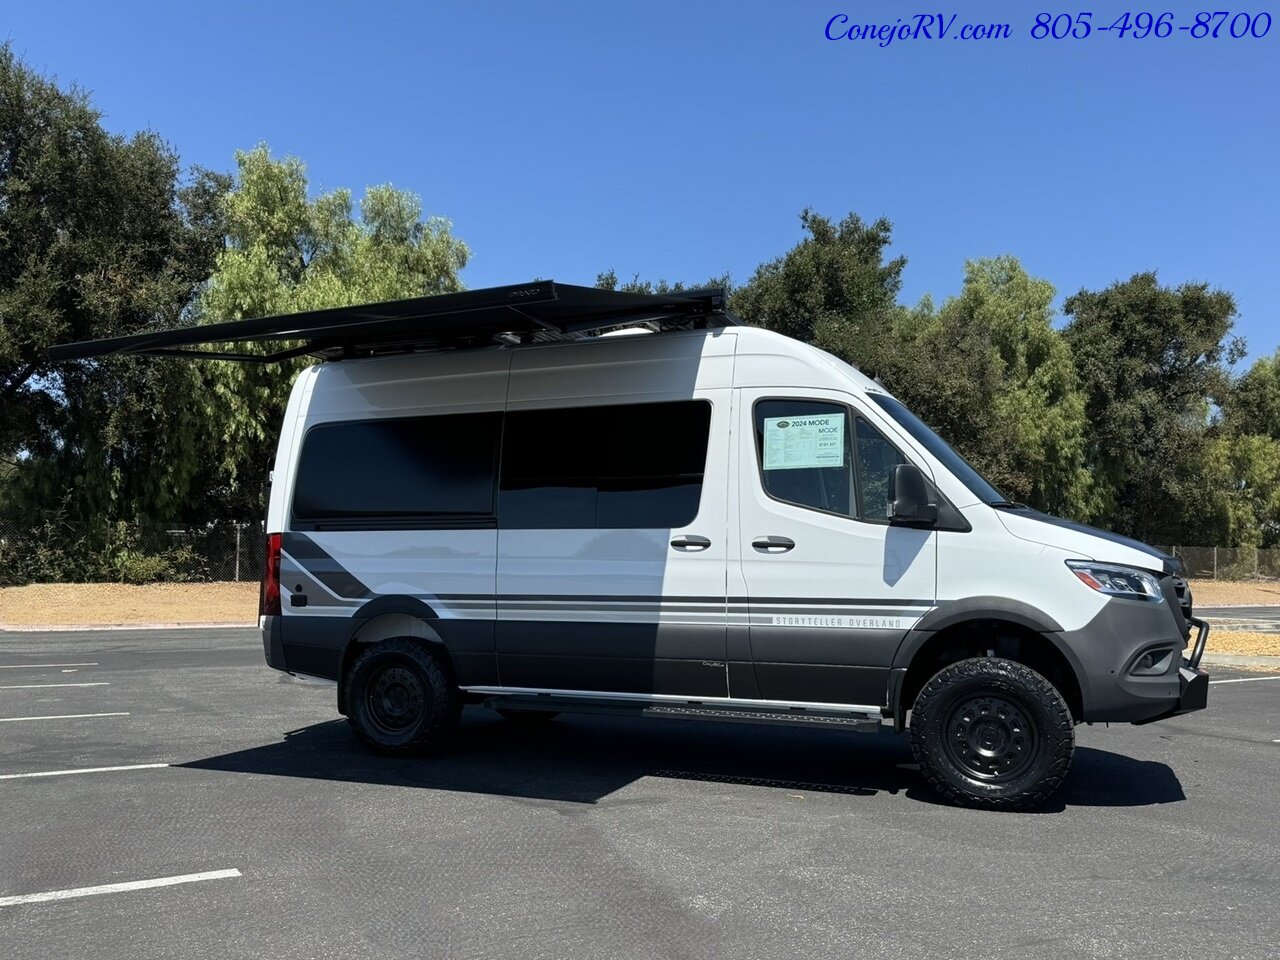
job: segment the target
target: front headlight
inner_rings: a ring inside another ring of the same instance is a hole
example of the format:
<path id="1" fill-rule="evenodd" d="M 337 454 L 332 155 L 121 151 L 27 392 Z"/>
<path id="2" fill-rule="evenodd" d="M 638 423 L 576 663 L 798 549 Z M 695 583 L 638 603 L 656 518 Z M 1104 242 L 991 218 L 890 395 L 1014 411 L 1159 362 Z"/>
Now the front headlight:
<path id="1" fill-rule="evenodd" d="M 1163 600 L 1163 595 L 1157 578 L 1152 573 L 1131 567 L 1087 561 L 1066 561 L 1067 565 L 1078 579 L 1091 588 L 1105 594 L 1133 599 Z"/>

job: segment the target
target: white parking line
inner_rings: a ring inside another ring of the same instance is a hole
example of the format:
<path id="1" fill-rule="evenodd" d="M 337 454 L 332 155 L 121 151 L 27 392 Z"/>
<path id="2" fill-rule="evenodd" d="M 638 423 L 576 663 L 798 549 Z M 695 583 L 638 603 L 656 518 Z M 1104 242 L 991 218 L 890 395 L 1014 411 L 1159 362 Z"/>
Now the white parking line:
<path id="1" fill-rule="evenodd" d="M 107 713 L 101 713 L 70 715 L 61 715 L 5 718 L 0 718 L 0 722 L 11 722 L 73 719 L 125 716 L 129 716 L 129 712 L 111 712 Z"/>
<path id="2" fill-rule="evenodd" d="M 59 683 L 37 684 L 15 685 L 0 685 L 0 690 L 13 689 L 33 689 L 63 687 L 92 687 L 109 685 L 109 682 L 83 682 L 79 683 Z"/>
<path id="3" fill-rule="evenodd" d="M 79 667 L 98 666 L 98 662 L 87 662 L 85 663 L 69 663 L 47 664 L 18 664 L 0 665 L 0 669 L 25 669 L 48 668 Z"/>
<path id="4" fill-rule="evenodd" d="M 0 780 L 46 777 L 65 776 L 69 775 L 150 769 L 165 768 L 171 765 L 164 763 L 151 763 L 145 764 L 114 766 L 94 768 L 78 768 L 59 770 L 0 775 Z"/>
<path id="5" fill-rule="evenodd" d="M 202 881 L 238 877 L 242 876 L 240 870 L 232 868 L 191 874 L 103 885 L 4 897 L 0 897 L 0 907 L 60 900 L 104 894 L 155 888 Z"/>
<path id="6" fill-rule="evenodd" d="M 1273 681 L 1280 680 L 1280 676 L 1271 676 L 1267 677 L 1257 677 L 1239 678 L 1216 680 L 1211 680 L 1209 684 L 1221 684 L 1247 682 L 1266 681 Z"/>

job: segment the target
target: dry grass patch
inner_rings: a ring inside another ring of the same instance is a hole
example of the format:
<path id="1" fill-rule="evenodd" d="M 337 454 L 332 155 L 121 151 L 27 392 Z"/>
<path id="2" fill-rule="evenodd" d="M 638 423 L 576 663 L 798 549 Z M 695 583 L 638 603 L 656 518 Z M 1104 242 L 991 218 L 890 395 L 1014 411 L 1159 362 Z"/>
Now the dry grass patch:
<path id="1" fill-rule="evenodd" d="M 1280 581 L 1230 581 L 1196 580 L 1190 582 L 1195 607 L 1198 609 L 1203 606 L 1225 606 L 1251 604 L 1268 605 L 1280 605 Z"/>
<path id="2" fill-rule="evenodd" d="M 0 625 L 35 626 L 50 624 L 88 626 L 140 623 L 255 623 L 257 618 L 259 586 L 256 582 L 240 583 L 211 583 L 135 585 L 100 583 L 90 584 L 41 584 L 18 587 L 0 588 Z"/>
<path id="3" fill-rule="evenodd" d="M 1206 649 L 1207 653 L 1253 656 L 1273 656 L 1280 657 L 1280 634 L 1230 630 L 1219 628 L 1211 629 Z"/>

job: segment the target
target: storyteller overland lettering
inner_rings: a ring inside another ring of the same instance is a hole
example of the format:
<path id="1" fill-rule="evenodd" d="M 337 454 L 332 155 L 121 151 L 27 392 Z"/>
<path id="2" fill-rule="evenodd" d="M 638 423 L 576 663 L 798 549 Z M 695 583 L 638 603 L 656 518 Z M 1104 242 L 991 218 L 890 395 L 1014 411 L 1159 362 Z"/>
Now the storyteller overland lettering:
<path id="1" fill-rule="evenodd" d="M 772 626 L 779 626 L 903 630 L 909 629 L 918 618 L 914 617 L 879 616 L 825 615 L 787 615 L 772 615 Z"/>

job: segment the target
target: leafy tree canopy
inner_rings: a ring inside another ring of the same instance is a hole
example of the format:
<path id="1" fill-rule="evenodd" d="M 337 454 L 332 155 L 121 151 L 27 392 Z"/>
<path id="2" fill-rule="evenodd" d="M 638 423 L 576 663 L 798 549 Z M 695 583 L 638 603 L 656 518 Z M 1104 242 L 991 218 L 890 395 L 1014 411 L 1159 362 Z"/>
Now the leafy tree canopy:
<path id="1" fill-rule="evenodd" d="M 448 221 L 435 217 L 424 219 L 422 203 L 416 195 L 385 185 L 368 188 L 356 216 L 350 191 L 340 190 L 310 198 L 304 164 L 296 158 L 273 159 L 265 145 L 236 154 L 237 174 L 223 205 L 228 243 L 195 307 L 200 322 L 214 322 L 451 292 L 463 289 L 458 275 L 470 256 L 467 246 L 453 236 Z M 217 488 L 210 497 L 238 518 L 259 515 L 260 495 L 294 374 L 308 363 L 299 361 L 269 365 L 211 362 L 204 365 L 207 384 L 204 417 L 219 437 L 219 454 L 211 465 Z M 248 343 L 241 350 L 260 349 Z"/>
<path id="2" fill-rule="evenodd" d="M 1015 257 L 1005 256 L 968 262 L 962 292 L 935 311 L 929 301 L 897 317 L 892 338 L 898 348 L 885 351 L 880 377 L 887 387 L 912 407 L 1011 498 L 1084 520 L 1095 513 L 1090 476 L 1084 465 L 1085 439 L 1084 400 L 1080 393 L 1069 348 L 1052 326 L 1054 289 L 1049 282 L 1029 276 Z"/>
<path id="3" fill-rule="evenodd" d="M 94 338 L 176 323 L 209 270 L 221 237 L 216 203 L 227 181 L 200 169 L 182 186 L 176 155 L 152 132 L 127 139 L 105 132 L 85 93 L 63 88 L 21 64 L 8 44 L 0 46 L 0 454 L 9 472 L 0 508 L 33 511 L 64 504 L 72 517 L 148 513 L 176 508 L 174 493 L 194 469 L 189 463 L 192 426 L 178 405 L 192 393 L 192 376 L 126 360 L 52 366 L 43 353 L 51 343 Z"/>
<path id="4" fill-rule="evenodd" d="M 1163 287 L 1151 272 L 1138 274 L 1101 291 L 1083 291 L 1067 299 L 1063 309 L 1072 318 L 1063 333 L 1074 354 L 1088 422 L 1087 460 L 1106 515 L 1115 529 L 1159 543 L 1213 536 L 1205 529 L 1214 515 L 1212 486 L 1208 472 L 1199 466 L 1206 457 L 1211 404 L 1231 388 L 1227 366 L 1243 355 L 1243 342 L 1229 334 L 1236 311 L 1232 295 L 1200 283 Z"/>
<path id="5" fill-rule="evenodd" d="M 630 281 L 620 282 L 615 271 L 611 270 L 597 274 L 594 286 L 599 289 L 616 290 L 623 292 L 656 295 L 681 292 L 687 290 L 702 288 L 722 288 L 730 292 L 733 288 L 731 277 L 728 273 L 715 277 L 709 278 L 704 284 L 688 285 L 680 281 L 672 282 L 662 279 L 656 282 L 641 280 L 638 274 L 634 275 Z"/>
<path id="6" fill-rule="evenodd" d="M 868 224 L 852 212 L 837 224 L 807 208 L 801 215 L 801 223 L 808 236 L 787 253 L 760 266 L 746 285 L 735 292 L 731 304 L 735 312 L 751 323 L 821 346 L 832 340 L 860 343 L 857 354 L 869 362 L 878 357 L 876 347 L 884 341 L 885 328 L 897 311 L 896 301 L 906 260 L 900 256 L 885 263 L 884 256 L 891 241 L 892 225 L 884 218 Z"/>
<path id="7" fill-rule="evenodd" d="M 1227 430 L 1236 434 L 1262 435 L 1280 442 L 1280 349 L 1274 355 L 1258 359 L 1246 372 L 1233 382 L 1228 390 L 1220 397 L 1222 420 Z"/>

